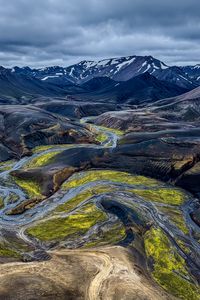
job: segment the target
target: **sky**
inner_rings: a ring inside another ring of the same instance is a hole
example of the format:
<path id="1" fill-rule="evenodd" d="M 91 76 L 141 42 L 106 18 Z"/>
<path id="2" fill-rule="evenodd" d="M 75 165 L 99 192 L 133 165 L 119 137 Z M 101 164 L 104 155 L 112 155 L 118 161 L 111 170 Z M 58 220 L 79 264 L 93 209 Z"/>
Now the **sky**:
<path id="1" fill-rule="evenodd" d="M 135 55 L 151 55 L 163 61 L 169 65 L 184 65 L 200 63 L 200 0 L 81 0 L 0 0 L 0 64 L 6 67 L 19 66 L 43 67 L 53 65 L 67 66 L 82 60 L 99 60 L 105 58 Z"/>

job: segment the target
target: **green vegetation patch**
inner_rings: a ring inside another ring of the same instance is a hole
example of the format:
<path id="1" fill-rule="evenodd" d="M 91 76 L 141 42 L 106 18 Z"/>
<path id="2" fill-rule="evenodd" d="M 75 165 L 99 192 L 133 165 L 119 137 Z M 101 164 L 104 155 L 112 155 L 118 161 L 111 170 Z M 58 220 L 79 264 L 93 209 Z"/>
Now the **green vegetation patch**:
<path id="1" fill-rule="evenodd" d="M 61 240 L 69 237 L 75 235 L 81 235 L 85 233 L 93 226 L 97 223 L 105 221 L 107 217 L 105 213 L 96 207 L 94 204 L 90 203 L 85 205 L 77 212 L 73 214 L 63 218 L 59 217 L 48 220 L 41 222 L 35 226 L 28 229 L 27 232 L 30 235 L 36 238 L 44 241 Z"/>
<path id="2" fill-rule="evenodd" d="M 169 220 L 173 222 L 184 234 L 188 234 L 189 233 L 189 229 L 187 228 L 186 224 L 182 211 L 179 210 L 173 207 L 169 207 L 170 206 L 166 207 L 160 207 L 159 209 L 168 216 Z"/>
<path id="3" fill-rule="evenodd" d="M 85 201 L 91 198 L 92 196 L 108 192 L 110 192 L 113 190 L 112 187 L 111 187 L 100 185 L 101 186 L 96 186 L 92 188 L 89 188 L 82 192 L 77 195 L 69 200 L 65 203 L 58 206 L 55 210 L 55 212 L 69 212 L 74 209 L 78 205 L 84 201 Z"/>
<path id="4" fill-rule="evenodd" d="M 46 153 L 40 155 L 34 158 L 25 165 L 25 168 L 32 168 L 44 166 L 49 164 L 53 162 L 56 155 L 60 153 L 61 151 L 61 150 L 59 151 L 53 151 Z"/>
<path id="5" fill-rule="evenodd" d="M 8 247 L 9 246 L 1 242 L 0 245 L 0 257 L 8 257 L 19 258 L 20 256 L 20 254 L 16 251 Z"/>
<path id="6" fill-rule="evenodd" d="M 117 243 L 124 239 L 126 236 L 126 230 L 122 223 L 116 223 L 110 228 L 105 229 L 107 230 L 103 230 L 95 236 L 91 236 L 91 241 L 84 245 L 84 247 L 88 248 L 92 247 L 108 245 L 112 245 Z"/>
<path id="7" fill-rule="evenodd" d="M 176 205 L 175 206 L 183 204 L 183 203 L 186 199 L 186 195 L 181 191 L 177 189 L 173 188 L 161 188 L 157 189 L 149 189 L 141 190 L 135 189 L 130 191 L 140 196 L 146 200 L 148 200 L 161 203 L 172 205 Z"/>
<path id="8" fill-rule="evenodd" d="M 108 141 L 108 139 L 107 135 L 103 133 L 99 133 L 96 137 L 96 141 L 102 143 L 106 141 L 107 139 Z"/>
<path id="9" fill-rule="evenodd" d="M 159 186 L 157 185 L 161 184 L 156 180 L 142 176 L 135 176 L 125 172 L 116 171 L 108 170 L 98 170 L 96 171 L 92 171 L 84 172 L 84 173 L 73 176 L 70 180 L 66 181 L 62 186 L 64 189 L 68 189 L 80 186 L 86 184 L 90 182 L 99 181 L 104 181 L 102 180 L 116 182 L 133 185 Z"/>
<path id="10" fill-rule="evenodd" d="M 4 206 L 4 201 L 3 197 L 0 196 L 0 208 L 1 210 Z"/>
<path id="11" fill-rule="evenodd" d="M 7 165 L 10 165 L 16 162 L 15 160 L 6 160 L 8 161 L 0 162 L 0 167 Z"/>
<path id="12" fill-rule="evenodd" d="M 191 250 L 188 246 L 186 241 L 181 238 L 176 238 L 176 242 L 183 252 L 188 255 L 191 255 Z"/>
<path id="13" fill-rule="evenodd" d="M 200 291 L 196 285 L 188 281 L 189 274 L 186 268 L 185 260 L 182 258 L 172 246 L 169 240 L 162 230 L 156 228 L 152 228 L 144 235 L 145 248 L 147 256 L 153 260 L 153 264 L 154 268 L 152 274 L 154 278 L 162 287 L 175 296 L 181 299 L 185 299 L 186 300 L 191 299 L 193 300 L 200 299 Z"/>
<path id="14" fill-rule="evenodd" d="M 55 148 L 69 148 L 74 146 L 75 145 L 61 144 L 56 144 L 54 145 L 44 145 L 38 146 L 33 149 L 32 150 L 33 153 L 38 153 L 48 150 Z"/>
<path id="15" fill-rule="evenodd" d="M 0 162 L 0 172 L 7 171 L 11 169 L 13 165 L 16 161 L 14 160 L 6 160 L 8 161 Z"/>
<path id="16" fill-rule="evenodd" d="M 8 171 L 12 169 L 12 166 L 7 165 L 9 166 L 6 166 L 2 167 L 4 166 L 0 167 L 0 172 Z"/>
<path id="17" fill-rule="evenodd" d="M 121 136 L 125 134 L 125 131 L 119 130 L 121 129 L 116 129 L 108 127 L 102 126 L 97 126 L 100 128 L 106 131 L 109 131 L 119 136 Z"/>
<path id="18" fill-rule="evenodd" d="M 28 179 L 23 179 L 17 178 L 15 177 L 14 179 L 17 185 L 21 187 L 27 194 L 30 198 L 39 197 L 39 198 L 43 197 L 41 192 L 41 188 L 39 184 L 36 181 Z"/>

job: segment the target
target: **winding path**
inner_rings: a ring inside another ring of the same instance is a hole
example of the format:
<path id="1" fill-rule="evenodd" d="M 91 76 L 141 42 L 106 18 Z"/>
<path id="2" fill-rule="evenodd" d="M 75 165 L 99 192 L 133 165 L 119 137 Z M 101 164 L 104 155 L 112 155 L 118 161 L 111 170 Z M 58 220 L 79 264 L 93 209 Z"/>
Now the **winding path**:
<path id="1" fill-rule="evenodd" d="M 114 267 L 113 263 L 110 256 L 109 255 L 104 253 L 97 252 L 95 253 L 91 253 L 89 254 L 93 256 L 97 257 L 96 256 L 100 257 L 103 262 L 102 266 L 100 267 L 101 269 L 97 275 L 95 277 L 90 284 L 87 295 L 88 300 L 95 300 L 100 299 L 100 294 L 102 290 L 102 286 L 106 279 L 108 279 L 111 272 L 113 271 Z"/>

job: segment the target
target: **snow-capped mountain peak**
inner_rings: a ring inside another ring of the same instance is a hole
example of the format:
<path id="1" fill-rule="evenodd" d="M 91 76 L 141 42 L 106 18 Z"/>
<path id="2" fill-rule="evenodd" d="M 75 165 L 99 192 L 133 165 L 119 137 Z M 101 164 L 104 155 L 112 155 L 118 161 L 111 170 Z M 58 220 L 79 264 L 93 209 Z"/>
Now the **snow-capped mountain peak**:
<path id="1" fill-rule="evenodd" d="M 76 64 L 66 67 L 55 66 L 36 69 L 32 69 L 28 67 L 21 68 L 17 67 L 9 70 L 14 73 L 19 73 L 34 77 L 42 81 L 54 83 L 61 85 L 67 85 L 74 84 L 78 85 L 97 77 L 108 77 L 113 80 L 120 82 L 121 81 L 126 81 L 134 77 L 138 76 L 147 72 L 160 80 L 169 82 L 184 88 L 189 89 L 194 88 L 200 84 L 200 63 L 194 66 L 180 67 L 166 65 L 165 63 L 151 56 L 127 56 L 125 57 L 113 58 L 96 61 L 88 60 L 90 61 L 84 60 Z"/>
<path id="2" fill-rule="evenodd" d="M 168 68 L 168 66 L 162 62 L 156 59 L 151 56 L 126 56 L 128 57 L 113 58 L 109 59 L 105 59 L 98 61 L 82 61 L 75 65 L 66 68 L 67 73 L 71 78 L 71 79 L 76 81 L 77 84 L 83 81 L 87 81 L 94 77 L 100 77 L 104 76 L 109 77 L 114 80 L 121 81 L 125 81 L 135 76 L 148 72 L 152 74 L 157 70 L 163 70 Z"/>

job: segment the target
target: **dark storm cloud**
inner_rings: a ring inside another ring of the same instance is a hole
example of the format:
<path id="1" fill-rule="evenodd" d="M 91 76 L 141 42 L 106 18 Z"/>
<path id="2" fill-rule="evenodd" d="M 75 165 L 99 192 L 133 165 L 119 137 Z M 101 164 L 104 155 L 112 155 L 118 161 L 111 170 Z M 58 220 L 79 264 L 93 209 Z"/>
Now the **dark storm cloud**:
<path id="1" fill-rule="evenodd" d="M 109 56 L 119 56 L 135 54 L 140 55 L 150 54 L 170 64 L 179 63 L 179 64 L 196 63 L 200 62 L 200 20 L 199 16 L 200 6 L 200 0 L 170 0 L 164 1 L 156 0 L 61 0 L 0 0 L 0 64 L 9 66 L 14 65 L 21 65 L 40 66 L 56 64 L 65 65 L 76 62 L 82 59 L 98 59 Z"/>

